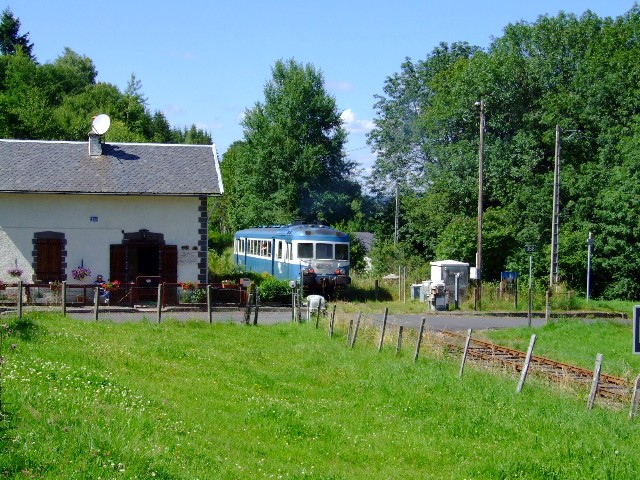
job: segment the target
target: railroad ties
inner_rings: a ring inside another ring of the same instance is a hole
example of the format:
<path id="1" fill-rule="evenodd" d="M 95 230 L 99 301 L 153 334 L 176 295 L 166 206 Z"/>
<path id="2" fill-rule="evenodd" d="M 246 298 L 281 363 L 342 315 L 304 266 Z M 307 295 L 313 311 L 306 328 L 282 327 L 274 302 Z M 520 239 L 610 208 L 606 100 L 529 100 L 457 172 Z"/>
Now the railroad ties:
<path id="1" fill-rule="evenodd" d="M 489 364 L 502 366 L 519 373 L 525 364 L 526 352 L 471 338 L 467 354 L 471 359 Z M 529 369 L 545 376 L 554 382 L 563 383 L 569 382 L 575 384 L 588 387 L 592 382 L 594 373 L 593 371 L 538 356 L 532 355 L 530 360 Z M 627 380 L 610 375 L 600 374 L 597 391 L 597 395 L 615 403 L 628 403 L 631 395 L 631 389 Z M 456 352 L 463 348 L 467 337 L 457 333 L 444 330 L 435 330 L 441 337 L 443 342 L 450 352 Z"/>

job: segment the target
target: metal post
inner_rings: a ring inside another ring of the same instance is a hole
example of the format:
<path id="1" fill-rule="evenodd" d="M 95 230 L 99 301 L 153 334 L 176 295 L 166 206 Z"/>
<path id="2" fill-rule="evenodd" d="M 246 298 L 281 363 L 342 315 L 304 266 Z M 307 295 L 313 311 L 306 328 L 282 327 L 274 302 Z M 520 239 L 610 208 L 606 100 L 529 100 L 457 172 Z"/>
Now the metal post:
<path id="1" fill-rule="evenodd" d="M 529 289 L 528 310 L 528 327 L 531 327 L 532 307 L 532 254 L 530 254 L 530 259 L 529 280 Z"/>
<path id="2" fill-rule="evenodd" d="M 590 292 L 590 280 L 591 264 L 591 260 L 592 248 L 594 241 L 592 236 L 592 232 L 589 232 L 589 236 L 587 241 L 588 249 L 588 254 L 587 277 L 587 283 L 586 298 L 586 302 L 590 301 L 589 300 Z"/>
<path id="3" fill-rule="evenodd" d="M 460 273 L 456 273 L 455 276 L 455 286 L 454 299 L 455 309 L 457 310 L 459 307 L 459 279 Z"/>
<path id="4" fill-rule="evenodd" d="M 484 134 L 485 126 L 484 101 L 480 100 L 476 105 L 478 105 L 480 110 L 479 143 L 479 158 L 478 181 L 478 220 L 476 267 L 478 302 L 478 307 L 481 308 L 482 289 L 481 285 L 482 279 L 482 236 L 483 214 L 483 174 L 484 152 Z"/>
<path id="5" fill-rule="evenodd" d="M 558 245 L 559 223 L 560 177 L 560 152 L 561 148 L 560 137 L 560 127 L 556 124 L 555 157 L 554 182 L 553 191 L 552 220 L 551 254 L 550 283 L 550 287 L 557 283 L 558 279 Z"/>
<path id="6" fill-rule="evenodd" d="M 397 247 L 398 241 L 399 216 L 399 188 L 396 182 L 395 195 L 395 206 L 394 229 L 394 246 Z"/>

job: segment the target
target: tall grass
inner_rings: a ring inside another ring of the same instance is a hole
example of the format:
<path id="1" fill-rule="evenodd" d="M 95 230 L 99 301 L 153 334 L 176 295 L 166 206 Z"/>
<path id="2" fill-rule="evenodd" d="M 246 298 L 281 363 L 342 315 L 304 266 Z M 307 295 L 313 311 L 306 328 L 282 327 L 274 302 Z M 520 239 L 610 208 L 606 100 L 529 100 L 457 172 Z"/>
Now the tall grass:
<path id="1" fill-rule="evenodd" d="M 0 425 L 0 475 L 6 478 L 134 478 L 191 479 L 281 478 L 285 479 L 542 478 L 639 478 L 640 462 L 637 451 L 638 422 L 629 422 L 626 413 L 597 408 L 587 413 L 583 401 L 531 382 L 519 396 L 512 378 L 470 369 L 458 380 L 458 361 L 425 345 L 423 356 L 414 365 L 411 354 L 385 348 L 379 354 L 365 334 L 352 350 L 346 347 L 343 328 L 331 339 L 311 323 L 250 327 L 235 324 L 175 323 L 84 323 L 53 315 L 33 314 L 14 328 L 16 348 L 8 355 L 4 370 L 5 413 Z"/>

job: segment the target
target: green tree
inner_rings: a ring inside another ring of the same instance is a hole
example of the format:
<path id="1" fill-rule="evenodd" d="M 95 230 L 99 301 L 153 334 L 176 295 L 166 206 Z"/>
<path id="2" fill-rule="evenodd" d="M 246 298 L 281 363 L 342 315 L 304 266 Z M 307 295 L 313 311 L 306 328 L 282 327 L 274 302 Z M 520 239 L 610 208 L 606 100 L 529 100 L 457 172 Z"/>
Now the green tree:
<path id="1" fill-rule="evenodd" d="M 592 292 L 605 298 L 638 298 L 640 291 L 636 281 L 640 271 L 640 258 L 637 254 L 640 208 L 637 199 L 638 106 L 640 102 L 640 67 L 637 61 L 640 50 L 636 32 L 640 29 L 640 8 L 636 4 L 628 13 L 615 19 L 602 19 L 588 11 L 579 17 L 562 13 L 554 17 L 540 16 L 535 23 L 521 22 L 505 26 L 503 35 L 494 39 L 486 51 L 471 48 L 456 54 L 448 48 L 435 49 L 423 63 L 403 62 L 400 73 L 390 76 L 385 85 L 385 97 L 378 98 L 376 126 L 369 141 L 379 154 L 373 178 L 377 182 L 403 185 L 400 213 L 400 244 L 407 248 L 406 257 L 456 256 L 473 262 L 477 199 L 479 116 L 473 105 L 479 98 L 485 101 L 486 124 L 485 129 L 483 260 L 487 279 L 496 278 L 501 268 L 528 272 L 528 259 L 521 247 L 526 243 L 536 243 L 541 256 L 547 254 L 551 233 L 551 215 L 556 124 L 561 127 L 561 207 L 559 265 L 560 278 L 574 288 L 584 290 L 586 270 L 586 237 L 593 230 L 596 241 L 593 263 Z M 548 262 L 537 262 L 535 275 L 548 279 Z M 387 216 L 381 231 L 389 231 L 394 218 Z"/>
<path id="2" fill-rule="evenodd" d="M 239 227 L 250 225 L 254 222 L 262 224 L 285 223 L 297 218 L 307 221 L 321 220 L 330 223 L 349 217 L 351 199 L 359 194 L 359 186 L 349 178 L 355 165 L 346 158 L 343 151 L 346 135 L 334 98 L 326 92 L 322 73 L 309 64 L 303 65 L 292 60 L 278 60 L 272 70 L 272 78 L 264 88 L 265 101 L 247 110 L 243 121 L 244 141 L 240 150 L 242 170 L 235 173 L 244 179 L 237 184 L 238 201 L 242 201 L 246 220 L 234 226 Z"/>
<path id="3" fill-rule="evenodd" d="M 20 35 L 19 33 L 21 24 L 19 19 L 13 15 L 12 11 L 7 7 L 3 12 L 0 18 L 0 53 L 3 55 L 10 55 L 14 54 L 19 50 L 31 59 L 35 60 L 32 54 L 33 44 L 29 42 L 28 33 Z"/>

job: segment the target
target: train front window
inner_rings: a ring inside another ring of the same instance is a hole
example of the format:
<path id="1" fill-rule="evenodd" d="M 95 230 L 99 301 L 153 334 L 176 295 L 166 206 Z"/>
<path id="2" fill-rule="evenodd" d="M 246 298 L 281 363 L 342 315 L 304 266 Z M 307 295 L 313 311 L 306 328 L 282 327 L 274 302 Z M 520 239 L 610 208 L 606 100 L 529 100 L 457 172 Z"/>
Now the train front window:
<path id="1" fill-rule="evenodd" d="M 313 258 L 313 244 L 311 243 L 299 243 L 298 245 L 297 254 L 298 258 L 304 259 L 308 259 Z"/>
<path id="2" fill-rule="evenodd" d="M 336 244 L 335 247 L 335 256 L 336 260 L 348 260 L 349 256 L 349 249 L 348 245 L 344 244 Z"/>
<path id="3" fill-rule="evenodd" d="M 325 259 L 333 260 L 333 244 L 325 243 L 316 243 L 316 259 L 320 259 L 327 260 Z"/>

